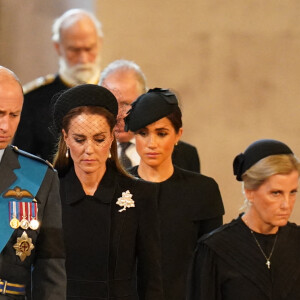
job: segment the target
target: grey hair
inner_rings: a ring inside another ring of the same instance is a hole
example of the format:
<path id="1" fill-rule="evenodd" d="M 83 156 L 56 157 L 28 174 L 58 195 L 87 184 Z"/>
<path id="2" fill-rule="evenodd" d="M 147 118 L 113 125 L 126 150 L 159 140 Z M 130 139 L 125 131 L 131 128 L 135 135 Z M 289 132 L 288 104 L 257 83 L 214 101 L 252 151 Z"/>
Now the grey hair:
<path id="1" fill-rule="evenodd" d="M 101 76 L 99 81 L 99 85 L 103 85 L 103 84 L 108 76 L 114 73 L 121 72 L 130 72 L 130 71 L 134 73 L 143 93 L 147 92 L 146 82 L 146 78 L 144 74 L 141 69 L 135 62 L 123 59 L 119 59 L 121 60 L 116 60 L 112 62 L 101 72 Z"/>
<path id="2" fill-rule="evenodd" d="M 56 42 L 60 42 L 60 34 L 61 28 L 64 22 L 69 19 L 73 18 L 76 20 L 78 20 L 84 17 L 88 17 L 93 23 L 94 24 L 97 31 L 99 37 L 103 37 L 102 25 L 100 21 L 95 17 L 95 15 L 88 11 L 81 9 L 75 8 L 67 11 L 55 20 L 52 26 L 52 41 Z"/>

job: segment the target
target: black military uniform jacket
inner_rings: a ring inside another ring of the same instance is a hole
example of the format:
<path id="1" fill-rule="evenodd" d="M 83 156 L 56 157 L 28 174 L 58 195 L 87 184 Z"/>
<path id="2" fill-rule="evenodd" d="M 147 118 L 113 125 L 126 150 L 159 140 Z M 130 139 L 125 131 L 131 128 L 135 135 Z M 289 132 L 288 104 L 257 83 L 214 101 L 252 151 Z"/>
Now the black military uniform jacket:
<path id="1" fill-rule="evenodd" d="M 11 283 L 24 284 L 28 286 L 27 299 L 31 299 L 30 292 L 30 279 L 32 275 L 32 300 L 65 300 L 66 288 L 65 263 L 63 241 L 62 237 L 61 208 L 59 194 L 59 184 L 57 174 L 50 166 L 46 172 L 45 177 L 35 198 L 38 204 L 38 218 L 41 224 L 39 230 L 25 230 L 32 241 L 34 248 L 29 256 L 22 262 L 13 247 L 24 231 L 21 227 L 15 230 L 0 255 L 0 279 L 5 280 Z M 20 153 L 15 148 L 8 146 L 5 150 L 0 165 L 0 193 L 2 194 L 7 188 L 11 186 L 16 179 L 14 171 L 20 167 L 18 159 L 18 155 L 25 155 Z M 24 297 L 11 295 L 0 295 L 0 299 L 25 299 Z"/>
<path id="2" fill-rule="evenodd" d="M 25 151 L 41 157 L 46 160 L 52 162 L 56 147 L 57 140 L 49 130 L 52 118 L 51 114 L 52 110 L 51 100 L 53 96 L 60 92 L 69 88 L 61 79 L 58 75 L 48 75 L 48 76 L 40 78 L 35 81 L 35 86 L 31 87 L 28 92 L 24 87 L 24 102 L 20 122 L 14 140 L 14 145 Z"/>
<path id="3" fill-rule="evenodd" d="M 175 145 L 172 155 L 172 160 L 173 164 L 183 169 L 191 171 L 200 173 L 201 168 L 200 164 L 200 160 L 197 149 L 196 147 L 188 143 L 181 141 L 179 141 L 177 145 Z"/>
<path id="4" fill-rule="evenodd" d="M 138 299 L 157 300 L 163 299 L 162 290 L 159 235 L 156 205 L 156 190 L 153 184 L 120 175 L 114 167 L 108 164 L 106 172 L 97 190 L 93 196 L 86 196 L 73 168 L 61 179 L 61 193 L 63 217 L 63 225 L 66 249 L 67 291 L 67 299 L 79 299 L 83 300 L 92 299 L 134 300 Z M 132 194 L 131 198 L 134 202 L 135 207 L 130 207 L 125 210 L 121 211 L 125 207 L 119 206 L 116 202 L 127 190 Z"/>

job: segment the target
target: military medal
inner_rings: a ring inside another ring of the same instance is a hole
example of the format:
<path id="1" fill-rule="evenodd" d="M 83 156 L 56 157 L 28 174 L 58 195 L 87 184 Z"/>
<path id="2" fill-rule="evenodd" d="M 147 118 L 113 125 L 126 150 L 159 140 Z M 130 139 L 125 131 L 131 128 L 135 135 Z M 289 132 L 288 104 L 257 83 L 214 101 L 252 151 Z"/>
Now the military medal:
<path id="1" fill-rule="evenodd" d="M 20 224 L 19 219 L 17 217 L 17 208 L 16 201 L 11 201 L 10 203 L 9 201 L 9 206 L 10 222 L 10 226 L 14 229 L 15 229 L 19 228 Z"/>
<path id="2" fill-rule="evenodd" d="M 22 235 L 22 236 L 17 238 L 17 243 L 13 246 L 16 251 L 16 255 L 19 256 L 21 261 L 23 262 L 26 258 L 27 257 L 31 255 L 31 250 L 35 249 L 34 248 L 34 246 L 32 243 L 32 239 L 28 237 L 27 233 L 24 231 Z"/>
<path id="3" fill-rule="evenodd" d="M 20 223 L 18 219 L 16 218 L 12 218 L 10 222 L 10 226 L 14 229 L 16 229 L 20 227 Z"/>
<path id="4" fill-rule="evenodd" d="M 37 230 L 39 227 L 39 221 L 37 219 L 37 214 L 38 210 L 37 207 L 37 203 L 30 203 L 31 205 L 31 220 L 29 224 L 30 229 L 35 230 Z"/>
<path id="5" fill-rule="evenodd" d="M 21 207 L 21 214 L 22 220 L 20 222 L 20 227 L 25 230 L 27 230 L 29 227 L 29 222 L 27 218 L 26 209 L 26 202 L 22 202 L 20 203 Z"/>
<path id="6" fill-rule="evenodd" d="M 25 230 L 29 229 L 36 230 L 39 228 L 40 224 L 37 218 L 38 212 L 38 206 L 36 202 L 22 202 L 10 201 L 9 204 L 10 226 L 14 229 L 16 229 L 20 227 Z"/>

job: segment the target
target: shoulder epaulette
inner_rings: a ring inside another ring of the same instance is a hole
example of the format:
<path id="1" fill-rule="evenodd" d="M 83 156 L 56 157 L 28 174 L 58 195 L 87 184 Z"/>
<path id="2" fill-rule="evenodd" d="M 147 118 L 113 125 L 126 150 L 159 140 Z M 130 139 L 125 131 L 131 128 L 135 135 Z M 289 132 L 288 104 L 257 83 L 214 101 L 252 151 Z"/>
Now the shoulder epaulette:
<path id="1" fill-rule="evenodd" d="M 21 150 L 16 146 L 11 145 L 12 149 L 17 153 L 24 156 L 38 161 L 44 164 L 46 164 L 52 169 L 54 169 L 53 165 L 50 162 L 39 157 L 22 150 Z"/>
<path id="2" fill-rule="evenodd" d="M 23 90 L 24 94 L 26 94 L 42 86 L 49 84 L 53 82 L 55 78 L 55 74 L 48 74 L 48 75 L 41 77 L 38 78 L 30 82 L 23 85 Z"/>

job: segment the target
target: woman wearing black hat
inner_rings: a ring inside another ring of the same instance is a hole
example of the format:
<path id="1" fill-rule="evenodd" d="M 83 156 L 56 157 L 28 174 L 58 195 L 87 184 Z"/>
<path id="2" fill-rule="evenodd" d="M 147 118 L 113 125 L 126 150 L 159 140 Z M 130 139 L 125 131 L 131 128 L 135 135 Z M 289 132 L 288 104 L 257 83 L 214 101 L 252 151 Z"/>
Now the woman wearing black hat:
<path id="1" fill-rule="evenodd" d="M 70 89 L 62 93 L 56 101 L 54 106 L 53 121 L 53 128 L 56 133 L 61 133 L 57 152 L 54 163 L 60 175 L 63 223 L 66 252 L 67 290 L 67 299 L 108 299 L 125 300 L 150 299 L 154 300 L 163 299 L 161 277 L 159 235 L 156 202 L 155 198 L 157 193 L 155 186 L 132 178 L 122 169 L 117 159 L 116 144 L 113 131 L 118 111 L 117 101 L 111 92 L 104 88 L 96 85 L 85 84 Z"/>
<path id="2" fill-rule="evenodd" d="M 182 132 L 181 112 L 175 95 L 170 90 L 154 89 L 142 95 L 132 104 L 132 108 L 125 120 L 125 129 L 135 132 L 136 144 L 137 151 L 141 158 L 140 165 L 131 170 L 133 174 L 145 180 L 155 182 L 159 188 L 159 195 L 158 199 L 162 245 L 163 286 L 166 300 L 186 300 L 186 285 L 188 269 L 197 240 L 200 236 L 222 225 L 223 206 L 218 186 L 212 178 L 178 168 L 172 164 L 172 154 L 174 146 L 178 141 Z"/>
<path id="3" fill-rule="evenodd" d="M 299 179 L 300 163 L 288 146 L 281 142 L 274 140 L 259 140 L 250 145 L 245 152 L 237 156 L 234 161 L 234 173 L 238 181 L 243 181 L 243 188 L 246 199 L 246 211 L 230 223 L 221 227 L 201 240 L 198 246 L 194 261 L 191 279 L 189 300 L 227 300 L 284 300 L 293 300 L 300 299 L 300 227 L 288 222 L 295 202 Z"/>

